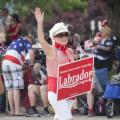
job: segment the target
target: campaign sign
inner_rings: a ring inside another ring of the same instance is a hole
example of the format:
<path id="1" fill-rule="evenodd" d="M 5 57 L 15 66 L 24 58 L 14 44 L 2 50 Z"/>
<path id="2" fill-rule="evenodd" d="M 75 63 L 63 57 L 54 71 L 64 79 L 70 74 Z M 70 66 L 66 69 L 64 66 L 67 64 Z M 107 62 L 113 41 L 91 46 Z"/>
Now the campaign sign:
<path id="1" fill-rule="evenodd" d="M 58 79 L 57 86 L 57 100 L 60 100 L 74 97 L 85 93 L 91 90 L 92 88 L 92 81 L 93 65 L 93 61 L 94 61 L 93 57 L 88 57 L 90 58 L 85 58 L 78 61 L 77 61 L 70 63 L 62 65 L 61 64 L 58 68 L 58 77 L 57 81 Z"/>

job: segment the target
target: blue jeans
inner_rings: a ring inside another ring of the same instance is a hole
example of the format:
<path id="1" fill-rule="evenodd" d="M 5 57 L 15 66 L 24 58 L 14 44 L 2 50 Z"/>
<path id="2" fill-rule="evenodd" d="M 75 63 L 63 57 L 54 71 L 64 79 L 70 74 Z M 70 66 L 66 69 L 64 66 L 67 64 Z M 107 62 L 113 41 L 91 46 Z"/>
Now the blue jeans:
<path id="1" fill-rule="evenodd" d="M 116 48 L 115 53 L 115 58 L 120 61 L 120 48 Z"/>
<path id="2" fill-rule="evenodd" d="M 5 112 L 6 108 L 6 94 L 4 92 L 1 96 L 0 94 L 0 112 L 3 113 Z"/>

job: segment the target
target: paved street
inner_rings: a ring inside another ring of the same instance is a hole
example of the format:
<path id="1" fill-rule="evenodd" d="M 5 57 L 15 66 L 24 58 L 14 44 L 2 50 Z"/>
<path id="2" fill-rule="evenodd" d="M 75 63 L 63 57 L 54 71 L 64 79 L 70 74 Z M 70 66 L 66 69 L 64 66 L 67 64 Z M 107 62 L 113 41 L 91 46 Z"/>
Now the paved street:
<path id="1" fill-rule="evenodd" d="M 12 116 L 11 116 L 4 114 L 0 114 L 0 120 L 53 120 L 53 115 L 52 115 L 49 117 L 32 117 L 18 116 L 20 117 L 16 116 L 18 117 Z M 109 119 L 105 116 L 99 116 L 89 117 L 86 115 L 81 115 L 77 116 L 74 116 L 74 120 L 120 120 L 120 116 L 115 116 L 111 119 Z M 43 108 L 40 106 L 36 108 L 40 111 L 38 112 L 41 112 Z M 25 113 L 25 109 L 21 107 L 21 111 L 24 113 Z"/>
<path id="2" fill-rule="evenodd" d="M 17 117 L 5 115 L 0 114 L 0 120 L 53 120 L 53 116 L 49 117 L 39 118 L 41 117 L 27 117 L 21 116 L 23 117 Z M 106 116 L 101 116 L 89 117 L 81 115 L 73 118 L 75 119 L 73 120 L 109 120 Z M 120 116 L 115 117 L 117 116 L 114 117 L 111 119 L 110 120 L 120 120 Z"/>

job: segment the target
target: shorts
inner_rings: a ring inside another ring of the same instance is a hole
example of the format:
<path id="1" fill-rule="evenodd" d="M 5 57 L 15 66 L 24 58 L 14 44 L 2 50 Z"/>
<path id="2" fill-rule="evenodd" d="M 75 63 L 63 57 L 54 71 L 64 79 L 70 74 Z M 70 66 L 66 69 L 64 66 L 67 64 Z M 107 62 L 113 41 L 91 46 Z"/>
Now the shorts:
<path id="1" fill-rule="evenodd" d="M 45 85 L 38 85 L 30 84 L 28 87 L 28 91 L 32 90 L 35 94 L 38 100 L 39 99 L 40 101 L 41 95 L 42 94 L 46 92 L 47 94 L 47 86 Z"/>
<path id="2" fill-rule="evenodd" d="M 4 60 L 2 64 L 2 68 L 4 81 L 5 86 L 6 90 L 11 89 L 24 89 L 24 84 L 23 75 L 22 66 L 11 62 L 12 61 Z"/>

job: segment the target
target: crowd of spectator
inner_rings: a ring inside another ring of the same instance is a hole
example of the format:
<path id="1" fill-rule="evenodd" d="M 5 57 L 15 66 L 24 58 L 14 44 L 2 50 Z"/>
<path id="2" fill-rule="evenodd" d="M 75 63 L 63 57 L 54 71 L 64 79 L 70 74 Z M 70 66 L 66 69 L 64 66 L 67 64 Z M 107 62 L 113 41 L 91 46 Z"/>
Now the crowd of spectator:
<path id="1" fill-rule="evenodd" d="M 32 48 L 32 39 L 31 35 L 27 32 L 22 31 L 23 29 L 22 23 L 19 18 L 18 14 L 15 13 L 10 15 L 8 10 L 4 7 L 0 12 L 0 63 L 1 61 L 0 68 L 0 92 L 1 90 L 0 97 L 0 113 L 4 113 L 6 110 L 6 106 L 5 99 L 8 99 L 9 107 L 9 115 L 13 116 L 17 116 L 26 115 L 27 117 L 34 116 L 39 116 L 37 117 L 46 116 L 50 115 L 49 107 L 50 105 L 48 101 L 47 90 L 47 77 L 45 54 L 41 48 L 35 49 Z M 94 90 L 98 91 L 98 95 L 103 95 L 105 89 L 101 85 L 95 71 L 106 67 L 108 71 L 111 71 L 113 61 L 115 57 L 114 53 L 115 41 L 113 38 L 112 31 L 108 25 L 104 23 L 101 31 L 97 32 L 94 39 L 87 39 L 83 40 L 78 33 L 73 33 L 73 26 L 67 26 L 70 33 L 69 38 L 68 47 L 70 47 L 73 51 L 74 56 L 74 60 L 84 59 L 85 57 L 94 56 L 95 64 L 94 69 L 93 76 L 93 87 L 92 91 L 88 92 L 87 95 L 88 116 L 90 117 L 95 115 L 94 107 L 95 99 L 95 95 Z M 72 110 L 73 115 L 78 114 L 80 115 L 79 103 L 79 99 L 76 97 Z M 41 114 L 37 109 L 39 99 L 40 98 L 43 106 L 43 110 Z M 27 114 L 21 113 L 20 108 L 21 104 L 25 109 Z M 47 35 L 47 41 L 50 45 L 52 43 Z"/>

